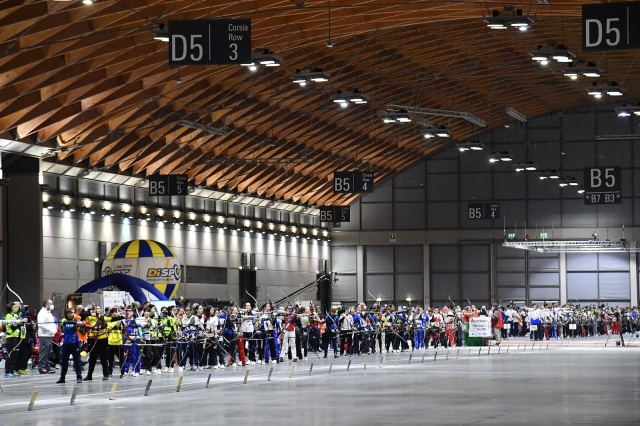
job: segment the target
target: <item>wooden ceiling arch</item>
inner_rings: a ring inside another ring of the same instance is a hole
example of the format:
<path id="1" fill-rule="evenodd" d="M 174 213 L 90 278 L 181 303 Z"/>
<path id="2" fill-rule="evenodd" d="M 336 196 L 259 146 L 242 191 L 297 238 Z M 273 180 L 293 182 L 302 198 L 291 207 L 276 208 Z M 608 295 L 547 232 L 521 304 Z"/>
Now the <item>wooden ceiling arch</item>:
<path id="1" fill-rule="evenodd" d="M 381 0 L 331 0 L 331 49 L 324 45 L 329 39 L 329 2 L 325 0 L 99 0 L 91 6 L 78 1 L 6 0 L 0 3 L 0 134 L 58 150 L 48 161 L 141 176 L 156 173 L 186 173 L 192 185 L 310 205 L 351 203 L 356 197 L 332 193 L 331 178 L 334 170 L 373 170 L 378 183 L 433 153 L 511 120 L 504 112 L 508 105 L 530 117 L 593 104 L 585 82 L 568 81 L 556 67 L 541 68 L 531 60 L 528 52 L 551 41 L 567 45 L 579 60 L 596 62 L 607 80 L 620 82 L 625 91 L 624 99 L 640 98 L 638 50 L 597 53 L 581 52 L 581 6 L 587 1 L 565 0 L 560 4 L 533 4 L 510 1 L 496 2 Z M 172 19 L 239 18 L 252 19 L 252 46 L 270 49 L 283 58 L 283 66 L 252 72 L 241 66 L 169 66 L 167 44 L 153 40 L 151 31 Z M 384 125 L 376 114 L 391 104 L 466 112 L 486 121 L 487 127 L 481 128 L 459 117 L 417 116 L 452 129 L 451 140 L 425 143 L 418 124 Z M 536 20 L 529 32 L 489 30 L 481 18 L 507 5 L 522 9 Z M 330 76 L 330 83 L 300 87 L 289 78 L 296 69 L 321 66 Z M 369 104 L 342 110 L 331 101 L 331 92 L 356 88 L 369 95 Z M 182 119 L 229 129 L 225 135 L 214 135 L 177 124 Z"/>

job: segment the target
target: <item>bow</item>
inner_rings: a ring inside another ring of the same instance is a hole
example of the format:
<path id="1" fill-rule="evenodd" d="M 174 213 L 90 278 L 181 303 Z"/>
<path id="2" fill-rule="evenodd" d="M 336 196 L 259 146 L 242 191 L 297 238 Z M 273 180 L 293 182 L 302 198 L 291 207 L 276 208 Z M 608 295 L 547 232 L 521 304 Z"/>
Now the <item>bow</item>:
<path id="1" fill-rule="evenodd" d="M 25 332 L 25 336 L 20 338 L 19 342 L 18 343 L 12 350 L 8 352 L 7 356 L 9 359 L 15 350 L 16 350 L 20 347 L 26 336 Z M 7 289 L 17 297 L 23 307 L 24 307 L 24 303 L 20 296 L 14 291 L 12 290 L 7 281 L 6 285 L 6 289 Z"/>
<path id="2" fill-rule="evenodd" d="M 256 308 L 257 310 L 258 308 L 258 304 L 256 298 L 251 295 L 248 291 L 249 290 L 245 290 L 245 293 L 254 300 Z"/>
<path id="3" fill-rule="evenodd" d="M 12 290 L 7 281 L 6 285 L 6 288 L 17 297 L 21 304 L 22 305 L 24 305 L 24 303 L 20 296 L 14 291 Z"/>

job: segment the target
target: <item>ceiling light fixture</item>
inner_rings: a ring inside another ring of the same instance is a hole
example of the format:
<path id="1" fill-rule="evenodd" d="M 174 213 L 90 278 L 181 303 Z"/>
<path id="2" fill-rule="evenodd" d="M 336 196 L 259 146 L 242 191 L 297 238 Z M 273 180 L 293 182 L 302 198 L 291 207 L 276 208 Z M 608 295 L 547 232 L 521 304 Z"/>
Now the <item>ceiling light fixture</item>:
<path id="1" fill-rule="evenodd" d="M 633 102 L 635 103 L 625 104 L 619 107 L 616 107 L 615 110 L 618 114 L 618 117 L 629 117 L 632 115 L 640 116 L 640 103 Z"/>
<path id="2" fill-rule="evenodd" d="M 158 30 L 153 30 L 150 32 L 154 35 L 153 39 L 156 40 L 165 42 L 169 43 L 169 32 L 167 27 L 165 23 L 161 23 L 160 22 Z"/>
<path id="3" fill-rule="evenodd" d="M 494 153 L 487 156 L 489 163 L 504 162 L 508 162 L 513 160 L 513 156 L 506 151 L 504 151 L 500 153 Z"/>
<path id="4" fill-rule="evenodd" d="M 480 151 L 484 150 L 485 146 L 485 145 L 481 143 L 477 140 L 471 140 L 473 141 L 468 141 L 456 144 L 456 149 L 461 152 L 470 151 Z"/>
<path id="5" fill-rule="evenodd" d="M 313 82 L 317 83 L 324 82 L 328 82 L 329 74 L 324 72 L 322 68 L 314 67 L 315 68 L 303 69 L 296 69 L 295 74 L 290 77 L 293 81 L 301 86 L 305 86 L 309 82 Z"/>
<path id="6" fill-rule="evenodd" d="M 451 130 L 441 126 L 435 126 L 435 127 L 424 129 L 421 132 L 424 138 L 429 139 L 438 137 L 441 138 L 447 138 L 451 136 Z"/>
<path id="7" fill-rule="evenodd" d="M 368 97 L 357 89 L 353 89 L 352 91 L 344 93 L 339 89 L 335 94 L 331 94 L 331 97 L 334 103 L 340 104 L 340 106 L 345 107 L 351 103 L 356 104 L 366 104 L 368 101 Z"/>
<path id="8" fill-rule="evenodd" d="M 587 88 L 588 94 L 598 99 L 602 98 L 603 94 L 606 94 L 610 96 L 622 96 L 624 92 L 622 88 L 615 81 L 611 81 L 606 85 L 600 85 L 599 86 L 597 82 L 593 82 L 591 87 Z"/>
<path id="9" fill-rule="evenodd" d="M 521 31 L 526 31 L 534 22 L 531 17 L 522 13 L 522 9 L 514 9 L 513 6 L 505 6 L 503 13 L 498 10 L 493 10 L 491 17 L 485 17 L 484 20 L 489 28 L 497 30 L 502 29 L 506 29 L 510 26 L 514 28 L 517 28 Z"/>
<path id="10" fill-rule="evenodd" d="M 527 161 L 529 162 L 518 162 L 517 164 L 513 165 L 513 167 L 516 172 L 527 171 L 535 171 L 537 170 L 537 166 L 531 161 Z"/>
<path id="11" fill-rule="evenodd" d="M 282 58 L 277 55 L 273 52 L 268 49 L 262 48 L 256 48 L 254 52 L 251 55 L 251 62 L 242 64 L 240 65 L 248 67 L 252 71 L 257 70 L 260 66 L 269 67 L 276 67 L 280 66 L 282 62 Z"/>
<path id="12" fill-rule="evenodd" d="M 378 115 L 384 123 L 406 123 L 411 122 L 411 118 L 409 114 L 408 114 L 406 110 L 401 109 L 396 111 L 397 110 L 378 111 Z"/>
<path id="13" fill-rule="evenodd" d="M 588 62 L 586 66 L 575 66 L 571 63 L 568 67 L 561 69 L 561 72 L 563 72 L 564 76 L 568 77 L 573 80 L 577 80 L 579 76 L 582 76 L 592 78 L 596 78 L 601 76 L 602 72 L 596 65 L 594 62 Z"/>
<path id="14" fill-rule="evenodd" d="M 543 65 L 547 65 L 552 59 L 560 63 L 571 63 L 575 57 L 575 54 L 569 51 L 568 48 L 561 44 L 556 45 L 552 45 L 545 47 L 538 45 L 536 50 L 529 52 L 533 60 Z"/>

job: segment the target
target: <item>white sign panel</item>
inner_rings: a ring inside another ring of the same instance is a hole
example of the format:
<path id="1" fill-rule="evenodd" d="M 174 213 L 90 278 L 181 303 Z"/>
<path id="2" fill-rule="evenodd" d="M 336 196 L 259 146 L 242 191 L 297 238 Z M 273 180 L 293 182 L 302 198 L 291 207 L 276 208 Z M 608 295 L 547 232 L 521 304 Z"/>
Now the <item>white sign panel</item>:
<path id="1" fill-rule="evenodd" d="M 490 317 L 476 317 L 470 318 L 469 323 L 469 337 L 490 337 L 494 334 L 492 332 L 491 321 Z"/>

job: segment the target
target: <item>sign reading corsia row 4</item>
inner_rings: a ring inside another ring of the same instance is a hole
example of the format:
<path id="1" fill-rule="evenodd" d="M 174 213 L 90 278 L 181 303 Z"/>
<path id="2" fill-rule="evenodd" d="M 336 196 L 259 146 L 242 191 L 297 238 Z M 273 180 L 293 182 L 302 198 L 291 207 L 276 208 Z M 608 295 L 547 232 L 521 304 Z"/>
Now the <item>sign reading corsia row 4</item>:
<path id="1" fill-rule="evenodd" d="M 491 337 L 492 335 L 491 319 L 488 317 L 481 316 L 479 317 L 474 317 L 470 318 L 469 323 L 469 337 Z"/>

